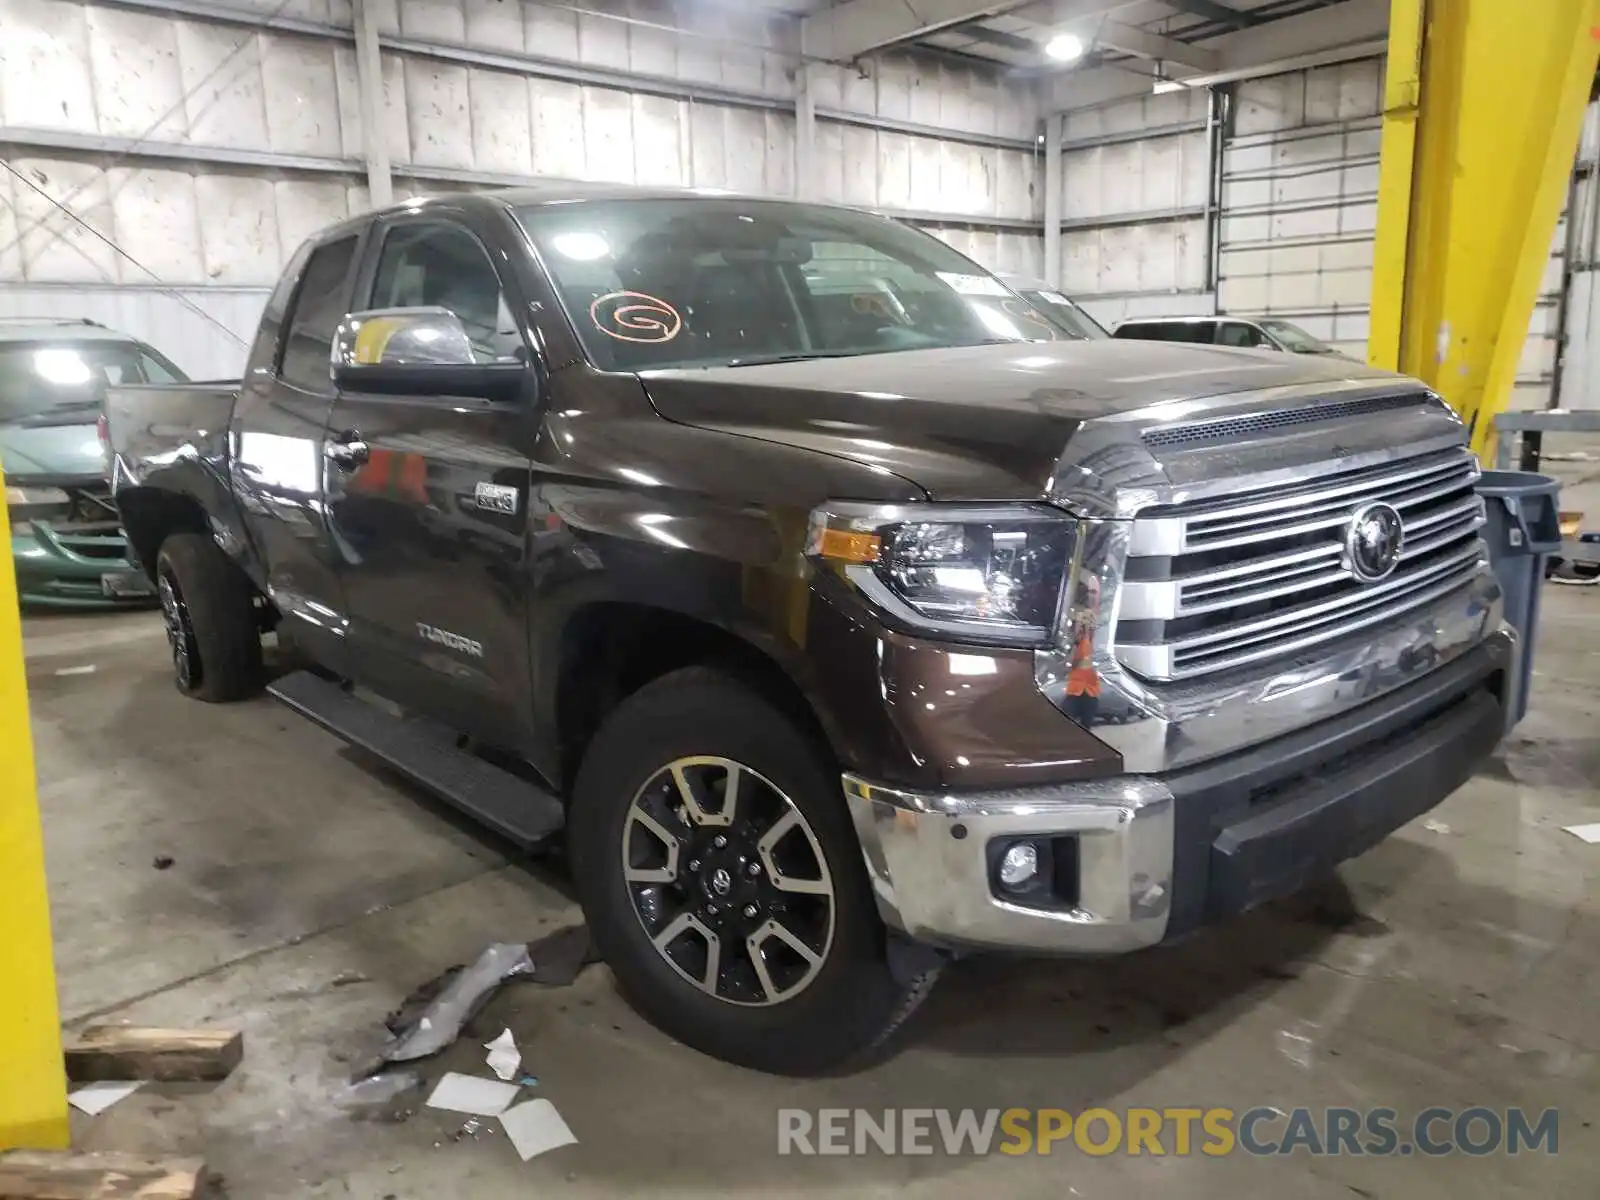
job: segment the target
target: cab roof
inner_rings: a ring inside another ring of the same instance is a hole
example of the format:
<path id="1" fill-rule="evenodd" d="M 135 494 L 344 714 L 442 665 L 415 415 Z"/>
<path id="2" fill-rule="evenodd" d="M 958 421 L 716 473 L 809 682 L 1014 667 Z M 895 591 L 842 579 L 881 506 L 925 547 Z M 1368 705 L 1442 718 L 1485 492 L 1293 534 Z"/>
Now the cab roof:
<path id="1" fill-rule="evenodd" d="M 21 318 L 0 318 L 0 344 L 11 342 L 66 341 L 82 342 L 99 341 L 134 343 L 137 339 L 84 318 L 25 317 Z"/>

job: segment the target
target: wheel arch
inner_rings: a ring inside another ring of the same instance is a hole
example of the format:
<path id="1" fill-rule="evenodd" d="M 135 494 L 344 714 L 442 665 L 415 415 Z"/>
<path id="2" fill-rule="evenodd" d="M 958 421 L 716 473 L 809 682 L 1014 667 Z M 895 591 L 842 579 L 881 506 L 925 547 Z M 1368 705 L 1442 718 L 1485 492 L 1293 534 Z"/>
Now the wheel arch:
<path id="1" fill-rule="evenodd" d="M 201 503 L 193 495 L 162 488 L 143 486 L 118 488 L 116 499 L 125 537 L 134 556 L 147 575 L 154 581 L 157 570 L 157 559 L 163 542 L 174 533 L 208 534 L 209 522 Z"/>
<path id="2" fill-rule="evenodd" d="M 683 612 L 641 602 L 611 599 L 594 601 L 573 612 L 563 625 L 558 647 L 553 700 L 562 788 L 568 791 L 587 747 L 607 715 L 626 698 L 657 678 L 686 667 L 701 666 L 722 671 L 755 689 L 795 723 L 823 754 L 837 761 L 839 747 L 826 714 L 789 655 L 720 624 Z"/>

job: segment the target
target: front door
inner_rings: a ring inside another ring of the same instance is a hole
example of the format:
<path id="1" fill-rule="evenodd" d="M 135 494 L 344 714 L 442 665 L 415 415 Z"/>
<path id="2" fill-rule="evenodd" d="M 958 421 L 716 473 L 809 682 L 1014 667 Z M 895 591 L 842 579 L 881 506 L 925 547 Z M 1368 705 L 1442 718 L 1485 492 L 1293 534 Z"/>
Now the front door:
<path id="1" fill-rule="evenodd" d="M 530 390 L 518 404 L 448 396 L 398 396 L 339 391 L 328 426 L 328 514 L 350 617 L 350 638 L 357 680 L 401 705 L 506 749 L 521 746 L 529 710 L 526 565 L 526 526 L 531 453 L 536 427 Z M 399 218 L 380 227 L 352 308 L 369 309 L 436 305 L 450 309 L 462 321 L 480 361 L 531 361 L 527 344 L 511 315 L 513 302 L 478 236 L 464 225 L 431 213 L 425 218 Z"/>

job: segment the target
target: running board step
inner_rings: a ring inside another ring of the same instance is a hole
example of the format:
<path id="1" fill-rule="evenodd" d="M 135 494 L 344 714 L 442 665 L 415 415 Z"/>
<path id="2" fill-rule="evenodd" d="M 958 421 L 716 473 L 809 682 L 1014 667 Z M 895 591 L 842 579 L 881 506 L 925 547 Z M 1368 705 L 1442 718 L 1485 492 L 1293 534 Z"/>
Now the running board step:
<path id="1" fill-rule="evenodd" d="M 405 776 L 526 849 L 543 842 L 563 828 L 566 813 L 560 800 L 545 790 L 458 747 L 451 732 L 429 720 L 396 716 L 354 695 L 336 684 L 304 670 L 281 677 L 267 691 L 282 703 L 347 742 L 374 755 Z"/>

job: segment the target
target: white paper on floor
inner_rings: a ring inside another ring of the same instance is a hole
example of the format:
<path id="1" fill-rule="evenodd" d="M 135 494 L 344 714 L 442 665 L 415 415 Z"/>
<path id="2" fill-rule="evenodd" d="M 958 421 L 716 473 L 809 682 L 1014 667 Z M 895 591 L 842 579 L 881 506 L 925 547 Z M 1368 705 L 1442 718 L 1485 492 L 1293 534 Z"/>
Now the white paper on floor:
<path id="1" fill-rule="evenodd" d="M 1565 827 L 1565 831 L 1575 835 L 1587 843 L 1592 844 L 1600 843 L 1600 824 L 1584 824 Z"/>
<path id="2" fill-rule="evenodd" d="M 500 1121 L 523 1162 L 558 1147 L 578 1143 L 576 1138 L 552 1103 L 545 1099 L 536 1099 L 510 1109 L 500 1114 Z"/>
<path id="3" fill-rule="evenodd" d="M 109 1081 L 88 1084 L 70 1094 L 67 1099 L 71 1105 L 92 1116 L 97 1115 L 130 1095 L 142 1086 L 141 1081 Z"/>
<path id="4" fill-rule="evenodd" d="M 510 1029 L 506 1028 L 498 1037 L 489 1043 L 484 1043 L 484 1048 L 489 1051 L 486 1062 L 490 1069 L 503 1081 L 509 1081 L 516 1075 L 521 1063 L 520 1053 Z"/>
<path id="5" fill-rule="evenodd" d="M 474 1115 L 491 1117 L 500 1115 L 515 1099 L 519 1089 L 516 1085 L 451 1072 L 443 1076 L 426 1102 L 428 1107 Z"/>

